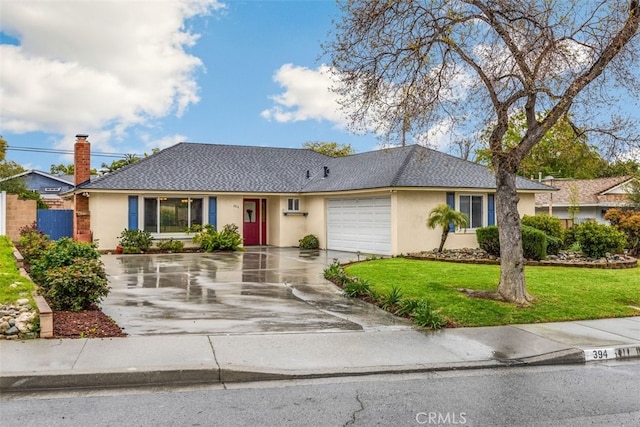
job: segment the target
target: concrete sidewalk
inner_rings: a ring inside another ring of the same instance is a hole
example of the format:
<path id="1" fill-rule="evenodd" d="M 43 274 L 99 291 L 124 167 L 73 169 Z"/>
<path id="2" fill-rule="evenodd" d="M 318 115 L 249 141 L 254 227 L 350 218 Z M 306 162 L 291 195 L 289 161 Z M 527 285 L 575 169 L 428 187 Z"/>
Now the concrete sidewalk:
<path id="1" fill-rule="evenodd" d="M 0 392 L 12 392 L 79 387 L 83 388 L 164 385 L 185 385 L 230 382 L 324 377 L 523 365 L 578 363 L 597 360 L 640 358 L 640 317 L 626 318 L 492 327 L 447 329 L 438 331 L 422 331 L 404 328 L 373 331 L 286 334 L 200 335 L 165 335 L 102 339 L 60 339 L 0 342 Z"/>

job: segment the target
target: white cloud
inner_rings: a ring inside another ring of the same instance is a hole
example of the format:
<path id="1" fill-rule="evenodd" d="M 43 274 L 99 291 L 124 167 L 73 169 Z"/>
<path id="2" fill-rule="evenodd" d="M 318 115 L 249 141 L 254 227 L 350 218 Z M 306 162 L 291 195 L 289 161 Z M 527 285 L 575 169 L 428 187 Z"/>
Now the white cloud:
<path id="1" fill-rule="evenodd" d="M 323 65 L 315 70 L 290 64 L 283 64 L 275 73 L 273 78 L 284 90 L 281 94 L 270 97 L 274 103 L 272 107 L 261 112 L 261 116 L 266 119 L 284 123 L 311 120 L 321 121 L 326 120 L 334 123 L 341 128 L 346 127 L 347 123 L 345 116 L 340 110 L 338 102 L 338 95 L 330 91 L 333 81 L 329 66 Z"/>
<path id="2" fill-rule="evenodd" d="M 190 105 L 199 101 L 195 72 L 203 68 L 200 59 L 184 50 L 196 43 L 198 36 L 185 27 L 188 19 L 224 8 L 218 0 L 192 0 L 170 1 L 151 0 L 127 1 L 112 0 L 106 1 L 84 0 L 30 1 L 3 1 L 0 23 L 3 32 L 19 39 L 19 45 L 0 45 L 0 96 L 2 100 L 1 118 L 3 130 L 16 133 L 36 131 L 66 135 L 92 131 L 91 137 L 99 140 L 101 136 L 123 135 L 131 126 L 173 114 L 180 116 Z M 73 141 L 61 141 L 59 145 L 69 146 Z M 101 144 L 100 149 L 105 151 L 110 148 Z"/>
<path id="3" fill-rule="evenodd" d="M 444 119 L 433 126 L 426 132 L 414 136 L 414 139 L 417 144 L 445 152 L 448 150 L 451 142 L 451 134 L 453 130 L 453 121 L 450 119 Z"/>

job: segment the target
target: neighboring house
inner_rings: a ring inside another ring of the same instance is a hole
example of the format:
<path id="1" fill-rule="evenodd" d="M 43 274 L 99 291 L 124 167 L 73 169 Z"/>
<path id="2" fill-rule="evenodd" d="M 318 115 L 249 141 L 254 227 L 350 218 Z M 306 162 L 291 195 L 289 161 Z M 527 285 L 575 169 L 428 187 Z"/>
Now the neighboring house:
<path id="1" fill-rule="evenodd" d="M 536 213 L 548 213 L 564 221 L 565 226 L 570 226 L 573 217 L 570 211 L 576 209 L 574 216 L 577 224 L 586 221 L 596 221 L 604 224 L 609 223 L 604 219 L 604 215 L 609 208 L 626 206 L 630 202 L 627 196 L 631 189 L 629 183 L 635 178 L 629 176 L 604 178 L 576 180 L 570 179 L 561 179 L 544 182 L 558 189 L 557 192 L 536 194 Z"/>
<path id="2" fill-rule="evenodd" d="M 82 134 L 76 143 L 76 189 L 73 193 L 76 203 L 77 234 L 91 237 L 99 242 L 100 249 L 114 249 L 123 229 L 145 229 L 156 239 L 191 239 L 184 229 L 195 224 L 214 224 L 218 230 L 226 224 L 237 224 L 245 245 L 298 246 L 298 240 L 310 233 L 318 236 L 322 248 L 355 252 L 390 255 L 437 248 L 442 230 L 427 229 L 426 222 L 429 211 L 439 204 L 447 203 L 471 217 L 471 227 L 452 232 L 447 241 L 447 248 L 477 247 L 475 228 L 495 223 L 495 178 L 492 171 L 480 165 L 420 146 L 400 147 L 334 158 L 306 149 L 296 149 L 190 143 L 180 143 L 111 173 L 90 181 L 88 177 L 90 145 Z M 534 198 L 536 192 L 552 191 L 549 186 L 518 177 L 519 213 L 533 215 L 535 211 Z"/>
<path id="3" fill-rule="evenodd" d="M 61 194 L 66 193 L 74 188 L 73 176 L 66 175 L 58 176 L 36 170 L 29 170 L 24 172 L 5 178 L 0 181 L 7 181 L 16 179 L 20 179 L 24 181 L 27 189 L 36 192 L 40 194 L 43 202 L 53 209 L 71 209 L 72 205 L 66 202 L 61 198 Z"/>

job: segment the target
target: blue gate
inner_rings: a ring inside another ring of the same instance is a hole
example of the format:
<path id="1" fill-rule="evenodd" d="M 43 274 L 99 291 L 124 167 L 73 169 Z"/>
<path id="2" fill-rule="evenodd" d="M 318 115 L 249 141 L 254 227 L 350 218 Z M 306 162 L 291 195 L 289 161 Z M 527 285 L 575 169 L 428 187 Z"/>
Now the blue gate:
<path id="1" fill-rule="evenodd" d="M 73 210 L 41 209 L 37 209 L 37 221 L 38 229 L 50 236 L 51 240 L 57 240 L 63 237 L 73 237 Z"/>

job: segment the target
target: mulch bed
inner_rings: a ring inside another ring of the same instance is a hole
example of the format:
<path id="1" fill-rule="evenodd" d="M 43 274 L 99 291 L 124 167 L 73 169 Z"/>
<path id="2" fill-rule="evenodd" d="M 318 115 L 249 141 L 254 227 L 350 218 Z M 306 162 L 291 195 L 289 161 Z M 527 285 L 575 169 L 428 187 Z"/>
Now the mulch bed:
<path id="1" fill-rule="evenodd" d="M 116 323 L 115 321 L 98 309 L 90 309 L 77 312 L 65 311 L 53 311 L 53 338 L 98 338 L 123 337 L 127 335 Z"/>

